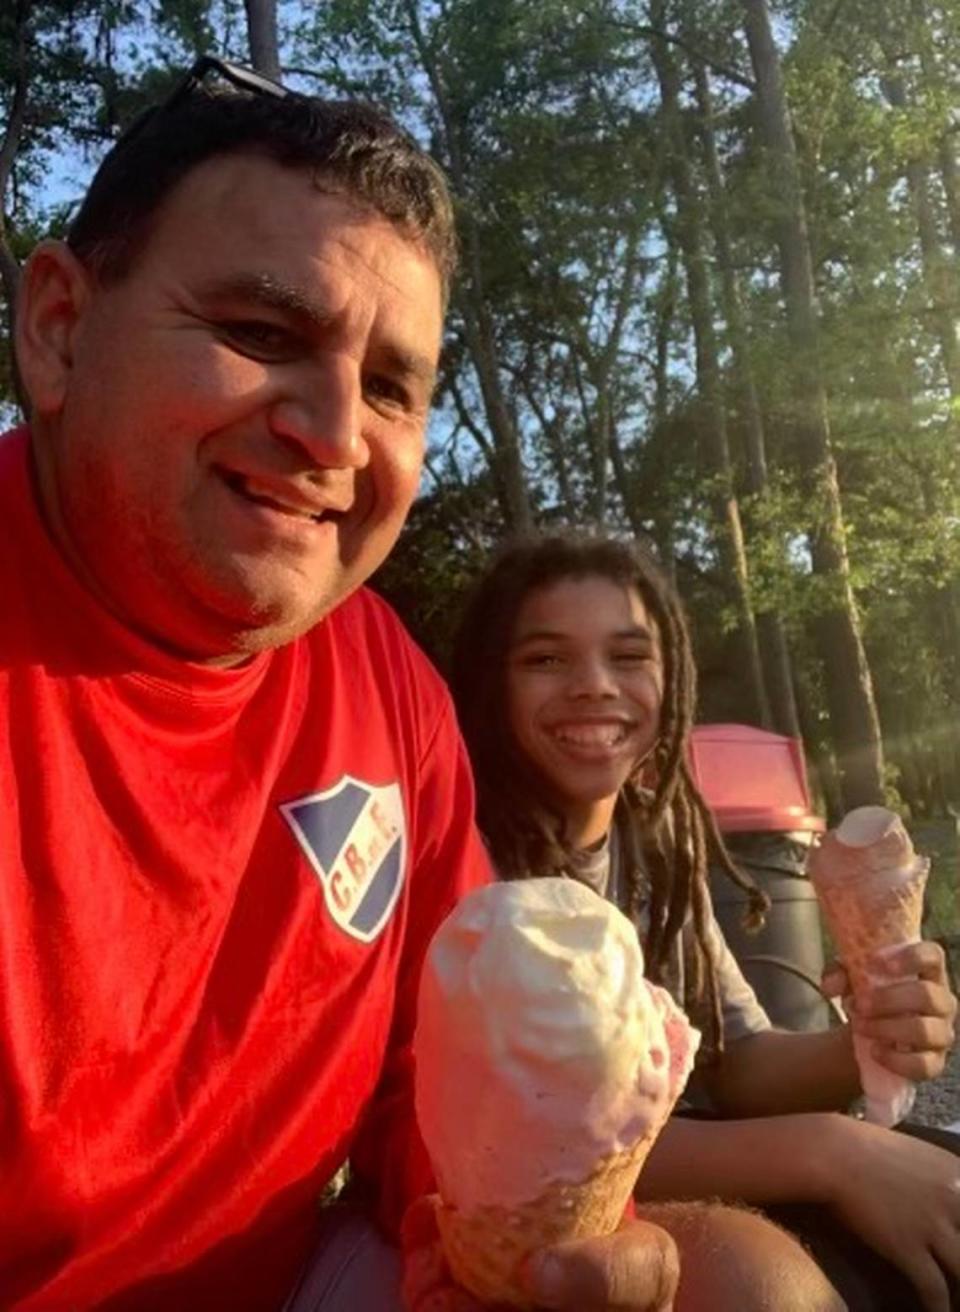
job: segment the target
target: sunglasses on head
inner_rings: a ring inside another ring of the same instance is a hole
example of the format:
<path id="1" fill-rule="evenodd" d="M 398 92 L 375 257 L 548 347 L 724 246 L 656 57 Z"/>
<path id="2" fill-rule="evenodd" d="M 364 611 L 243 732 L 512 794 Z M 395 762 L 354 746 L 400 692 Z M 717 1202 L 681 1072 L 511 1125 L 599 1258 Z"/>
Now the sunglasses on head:
<path id="1" fill-rule="evenodd" d="M 237 89 L 255 95 L 262 95 L 278 98 L 284 98 L 294 93 L 279 83 L 253 70 L 211 55 L 203 55 L 198 57 L 188 71 L 180 77 L 168 95 L 137 118 L 122 136 L 121 141 L 126 144 L 141 131 L 146 124 L 171 111 L 193 92 L 208 83 L 211 78 L 216 77 L 230 84 Z"/>
<path id="2" fill-rule="evenodd" d="M 201 55 L 178 82 L 165 100 L 158 105 L 158 110 L 168 110 L 193 91 L 203 85 L 211 75 L 216 75 L 240 90 L 282 98 L 291 94 L 287 88 L 255 71 L 210 55 Z"/>

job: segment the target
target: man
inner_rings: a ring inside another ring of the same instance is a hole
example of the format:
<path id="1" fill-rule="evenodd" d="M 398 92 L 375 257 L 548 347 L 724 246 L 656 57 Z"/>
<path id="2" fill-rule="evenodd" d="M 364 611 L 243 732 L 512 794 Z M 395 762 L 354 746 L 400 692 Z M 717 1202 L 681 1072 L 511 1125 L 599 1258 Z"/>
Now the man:
<path id="1" fill-rule="evenodd" d="M 3 1023 L 0 1039 L 0 1304 L 24 1308 L 279 1307 L 310 1244 L 318 1197 L 348 1151 L 383 1182 L 385 1215 L 419 1189 L 407 1078 L 417 970 L 428 936 L 461 891 L 487 876 L 471 826 L 471 788 L 445 691 L 385 607 L 359 587 L 392 547 L 416 490 L 453 250 L 451 209 L 441 174 L 388 120 L 360 106 L 330 106 L 212 81 L 202 65 L 169 102 L 139 121 L 104 162 L 63 244 L 42 242 L 25 269 L 16 350 L 31 409 L 30 428 L 0 441 L 3 619 L 0 641 L 0 749 Z"/>
<path id="2" fill-rule="evenodd" d="M 412 1119 L 410 1046 L 419 965 L 431 934 L 461 892 L 487 878 L 487 863 L 472 826 L 472 789 L 446 691 L 385 606 L 360 586 L 393 547 L 416 490 L 454 248 L 451 205 L 440 171 L 388 120 L 370 108 L 295 97 L 245 71 L 202 59 L 169 100 L 138 120 L 105 160 L 63 243 L 42 242 L 25 269 L 16 343 L 31 425 L 0 440 L 0 576 L 4 614 L 0 644 L 0 971 L 0 1304 L 21 1309 L 279 1309 L 310 1249 L 322 1190 L 349 1153 L 357 1178 L 373 1182 L 387 1229 L 431 1183 Z M 669 1297 L 676 1253 L 664 1233 L 638 1226 L 654 1290 Z"/>

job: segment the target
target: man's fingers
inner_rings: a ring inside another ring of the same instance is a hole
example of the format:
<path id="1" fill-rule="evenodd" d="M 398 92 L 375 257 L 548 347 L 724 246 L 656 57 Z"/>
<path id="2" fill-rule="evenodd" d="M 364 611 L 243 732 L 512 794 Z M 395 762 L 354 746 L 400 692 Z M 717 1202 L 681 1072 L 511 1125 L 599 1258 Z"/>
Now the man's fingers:
<path id="1" fill-rule="evenodd" d="M 670 1312 L 679 1277 L 679 1262 L 675 1245 L 669 1235 L 659 1227 L 646 1222 L 636 1221 L 629 1223 L 614 1235 L 558 1245 L 535 1254 L 524 1266 L 523 1278 L 534 1302 L 545 1308 L 566 1309 L 570 1312 Z"/>
<path id="2" fill-rule="evenodd" d="M 464 1292 L 451 1287 L 432 1292 L 416 1303 L 408 1303 L 409 1312 L 491 1312 Z"/>
<path id="3" fill-rule="evenodd" d="M 408 1208 L 402 1220 L 400 1237 L 403 1256 L 401 1292 L 405 1308 L 412 1312 L 430 1312 L 432 1300 L 435 1312 L 454 1312 L 435 1297 L 443 1294 L 450 1283 L 440 1244 L 436 1215 L 439 1200 L 436 1195 L 418 1198 Z"/>
<path id="4" fill-rule="evenodd" d="M 408 1207 L 401 1223 L 400 1237 L 402 1250 L 406 1252 L 429 1245 L 440 1237 L 437 1222 L 437 1211 L 441 1203 L 437 1194 L 419 1197 Z"/>
<path id="5" fill-rule="evenodd" d="M 425 1299 L 432 1293 L 440 1290 L 450 1283 L 439 1242 L 404 1253 L 401 1285 L 401 1290 L 406 1307 L 421 1312 Z"/>

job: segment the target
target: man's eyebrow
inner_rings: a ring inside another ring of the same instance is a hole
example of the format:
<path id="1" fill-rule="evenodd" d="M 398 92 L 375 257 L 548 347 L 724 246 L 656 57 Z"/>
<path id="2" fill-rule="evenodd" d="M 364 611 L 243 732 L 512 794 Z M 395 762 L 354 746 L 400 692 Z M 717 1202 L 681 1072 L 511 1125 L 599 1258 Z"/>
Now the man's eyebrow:
<path id="1" fill-rule="evenodd" d="M 331 316 L 329 310 L 321 303 L 305 295 L 299 288 L 268 273 L 241 273 L 209 281 L 201 286 L 201 296 L 212 299 L 243 299 L 264 307 L 286 311 L 318 327 L 328 323 Z"/>
<path id="2" fill-rule="evenodd" d="M 432 390 L 436 383 L 438 372 L 437 363 L 429 356 L 388 344 L 383 347 L 379 354 L 387 369 L 401 376 L 412 379 L 423 384 L 427 389 Z"/>
<path id="3" fill-rule="evenodd" d="M 241 273 L 207 283 L 201 289 L 203 296 L 214 300 L 241 299 L 266 308 L 284 311 L 315 328 L 321 328 L 330 322 L 332 315 L 323 304 L 307 296 L 297 287 L 267 273 Z M 389 343 L 382 346 L 379 353 L 385 367 L 401 376 L 421 382 L 430 391 L 435 385 L 438 371 L 436 362 L 430 356 Z"/>

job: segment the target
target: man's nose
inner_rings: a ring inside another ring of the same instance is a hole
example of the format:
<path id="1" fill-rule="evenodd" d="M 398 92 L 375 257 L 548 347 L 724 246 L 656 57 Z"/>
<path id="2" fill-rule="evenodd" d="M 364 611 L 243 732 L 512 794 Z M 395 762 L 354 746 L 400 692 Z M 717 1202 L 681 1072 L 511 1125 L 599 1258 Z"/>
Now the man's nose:
<path id="1" fill-rule="evenodd" d="M 281 440 L 300 449 L 318 467 L 345 468 L 362 468 L 368 463 L 370 454 L 368 445 L 361 432 L 363 409 L 362 383 L 359 363 L 343 356 L 332 356 L 320 363 L 312 362 L 292 376 L 270 409 L 269 420 L 272 433 Z"/>

